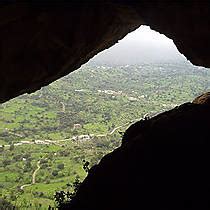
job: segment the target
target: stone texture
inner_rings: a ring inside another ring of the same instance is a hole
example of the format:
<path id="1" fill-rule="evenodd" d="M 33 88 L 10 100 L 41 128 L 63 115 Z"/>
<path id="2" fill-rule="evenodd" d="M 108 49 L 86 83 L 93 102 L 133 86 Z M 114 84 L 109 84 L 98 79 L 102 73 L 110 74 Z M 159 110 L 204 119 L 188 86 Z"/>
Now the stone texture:
<path id="1" fill-rule="evenodd" d="M 202 94 L 202 95 L 195 98 L 192 103 L 197 104 L 203 104 L 210 105 L 210 92 L 209 92 Z"/>
<path id="2" fill-rule="evenodd" d="M 67 3 L 49 4 L 35 4 L 18 3 L 20 4 L 8 5 L 0 8 L 0 70 L 0 76 L 1 80 L 0 87 L 0 103 L 20 94 L 27 92 L 32 92 L 49 83 L 65 75 L 78 68 L 96 54 L 102 50 L 114 44 L 117 40 L 121 39 L 129 32 L 137 28 L 142 22 L 132 9 L 127 8 L 122 8 L 114 5 L 90 3 L 90 4 Z"/>
<path id="3" fill-rule="evenodd" d="M 126 132 L 124 136 L 124 143 L 116 150 L 103 158 L 99 164 L 91 169 L 89 174 L 81 186 L 74 200 L 69 204 L 63 207 L 63 209 L 80 210 L 108 210 L 124 209 L 128 210 L 135 209 L 209 209 L 210 205 L 210 173 L 208 167 L 210 159 L 209 149 L 210 150 L 209 134 L 210 124 L 210 111 L 209 106 L 202 104 L 187 103 L 170 111 L 161 114 L 148 120 L 139 122 L 130 127 Z"/>
<path id="4" fill-rule="evenodd" d="M 32 92 L 73 71 L 78 68 L 96 54 L 101 51 L 111 46 L 121 39 L 128 33 L 140 26 L 142 24 L 147 24 L 153 29 L 160 32 L 173 39 L 179 50 L 182 53 L 195 64 L 210 67 L 210 61 L 209 57 L 210 43 L 209 35 L 210 31 L 210 3 L 207 1 L 165 1 L 161 0 L 153 1 L 146 1 L 106 0 L 98 1 L 94 0 L 88 1 L 31 1 L 23 3 L 23 1 L 14 0 L 0 2 L 0 76 L 1 80 L 0 85 L 0 102 L 3 102 L 18 95 L 28 92 Z"/>

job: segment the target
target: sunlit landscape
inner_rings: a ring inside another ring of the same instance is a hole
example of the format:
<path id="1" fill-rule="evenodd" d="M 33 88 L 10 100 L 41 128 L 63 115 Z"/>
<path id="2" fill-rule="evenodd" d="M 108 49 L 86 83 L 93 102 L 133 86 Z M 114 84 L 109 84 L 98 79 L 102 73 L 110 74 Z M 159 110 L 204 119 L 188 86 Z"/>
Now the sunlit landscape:
<path id="1" fill-rule="evenodd" d="M 84 165 L 90 167 L 98 163 L 103 156 L 120 146 L 123 133 L 130 125 L 141 119 L 148 118 L 192 100 L 202 93 L 210 90 L 210 70 L 200 67 L 194 66 L 183 57 L 179 57 L 170 50 L 171 58 L 160 61 L 167 51 L 162 50 L 158 59 L 153 51 L 153 58 L 149 53 L 145 53 L 147 58 L 140 62 L 137 57 L 129 62 L 121 58 L 123 62 L 118 61 L 120 56 L 116 59 L 107 61 L 110 52 L 105 52 L 104 56 L 100 55 L 77 70 L 32 94 L 25 94 L 0 105 L 0 196 L 6 201 L 17 207 L 24 208 L 36 207 L 40 209 L 45 209 L 49 206 L 56 206 L 54 196 L 56 191 L 75 192 L 75 180 L 81 182 L 86 176 L 88 171 Z M 136 48 L 133 53 L 138 54 Z M 118 49 L 113 49 L 116 54 Z M 151 52 L 152 45 L 149 49 Z"/>

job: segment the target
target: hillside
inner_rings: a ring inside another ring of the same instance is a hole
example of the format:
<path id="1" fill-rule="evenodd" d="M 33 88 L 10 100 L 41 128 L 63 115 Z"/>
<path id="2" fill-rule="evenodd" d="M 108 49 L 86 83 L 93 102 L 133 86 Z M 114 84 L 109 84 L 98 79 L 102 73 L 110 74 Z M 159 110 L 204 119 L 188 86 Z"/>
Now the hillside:
<path id="1" fill-rule="evenodd" d="M 17 206 L 26 207 L 30 205 L 29 199 L 33 206 L 43 206 L 54 205 L 53 198 L 54 193 L 59 190 L 74 189 L 69 185 L 77 178 L 81 180 L 87 175 L 82 168 L 83 160 L 89 161 L 91 165 L 97 164 L 100 158 L 120 145 L 121 141 L 121 135 L 129 125 L 141 118 L 149 117 L 185 102 L 190 101 L 198 95 L 210 89 L 210 71 L 204 68 L 192 66 L 190 63 L 183 62 L 170 64 L 150 64 L 119 66 L 95 66 L 91 64 L 84 65 L 78 70 L 69 75 L 30 95 L 25 94 L 4 104 L 0 105 L 0 148 L 1 152 L 0 159 L 0 191 L 1 197 Z"/>

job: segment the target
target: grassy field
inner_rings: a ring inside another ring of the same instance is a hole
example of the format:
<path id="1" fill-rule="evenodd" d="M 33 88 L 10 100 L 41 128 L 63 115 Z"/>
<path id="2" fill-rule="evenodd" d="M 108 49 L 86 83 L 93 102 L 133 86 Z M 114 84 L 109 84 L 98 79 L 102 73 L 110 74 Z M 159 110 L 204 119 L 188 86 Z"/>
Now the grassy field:
<path id="1" fill-rule="evenodd" d="M 129 123 L 145 116 L 152 116 L 158 113 L 172 108 L 182 103 L 193 100 L 197 95 L 210 90 L 210 70 L 193 66 L 188 63 L 179 63 L 177 64 L 165 64 L 117 67 L 84 66 L 79 70 L 30 95 L 26 94 L 0 105 L 0 197 L 23 209 L 27 208 L 46 209 L 49 205 L 54 206 L 54 195 L 56 191 L 67 190 L 73 191 L 75 187 L 71 186 L 75 179 L 83 180 L 87 173 L 83 169 L 84 160 L 88 161 L 91 166 L 98 163 L 103 156 L 118 147 L 121 143 L 121 133 L 125 130 Z M 35 183 L 32 184 L 33 175 L 37 169 Z M 115 131 L 110 135 L 113 130 L 122 125 Z"/>

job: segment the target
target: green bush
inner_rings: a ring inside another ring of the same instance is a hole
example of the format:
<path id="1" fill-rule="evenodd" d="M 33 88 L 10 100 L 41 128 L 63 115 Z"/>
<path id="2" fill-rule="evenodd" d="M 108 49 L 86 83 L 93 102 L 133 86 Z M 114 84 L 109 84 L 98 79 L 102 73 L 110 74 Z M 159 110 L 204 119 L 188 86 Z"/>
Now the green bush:
<path id="1" fill-rule="evenodd" d="M 58 176 L 58 171 L 57 170 L 53 170 L 52 173 L 53 176 Z"/>
<path id="2" fill-rule="evenodd" d="M 57 165 L 57 168 L 61 170 L 65 169 L 64 168 L 64 164 L 62 163 L 61 163 Z"/>

